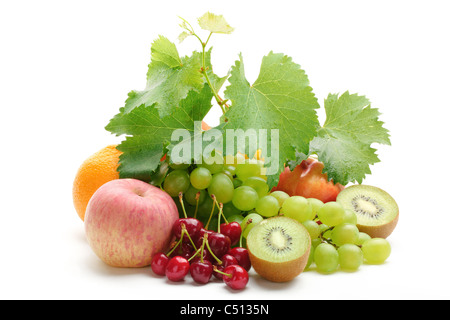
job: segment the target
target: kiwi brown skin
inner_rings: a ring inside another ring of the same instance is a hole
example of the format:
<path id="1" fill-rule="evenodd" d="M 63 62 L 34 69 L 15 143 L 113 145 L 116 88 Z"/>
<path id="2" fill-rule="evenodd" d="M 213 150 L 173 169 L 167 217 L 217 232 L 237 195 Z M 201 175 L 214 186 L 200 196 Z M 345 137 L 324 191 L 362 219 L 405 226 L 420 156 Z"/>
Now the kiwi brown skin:
<path id="1" fill-rule="evenodd" d="M 307 249 L 304 254 L 296 259 L 290 261 L 282 262 L 273 262 L 264 260 L 257 257 L 254 254 L 253 255 L 247 243 L 247 251 L 248 251 L 251 264 L 256 273 L 267 280 L 274 282 L 287 282 L 292 280 L 304 271 L 308 261 L 311 247 L 311 240 L 308 235 L 308 242 Z M 302 224 L 297 221 L 292 219 L 292 222 L 299 224 L 303 228 L 304 228 Z M 282 216 L 276 216 L 268 219 L 275 219 Z"/>
<path id="2" fill-rule="evenodd" d="M 250 250 L 248 250 L 250 259 L 252 266 L 257 274 L 266 279 L 273 282 L 287 282 L 292 280 L 305 270 L 305 268 L 308 261 L 310 251 L 311 241 L 309 241 L 309 246 L 305 253 L 300 257 L 294 260 L 281 263 L 267 262 L 269 261 L 262 260 L 253 255 Z"/>
<path id="3" fill-rule="evenodd" d="M 362 232 L 366 233 L 372 238 L 384 238 L 384 239 L 391 235 L 395 228 L 396 228 L 399 218 L 399 214 L 398 213 L 395 219 L 383 225 L 375 226 L 368 226 L 356 224 L 360 232 Z"/>

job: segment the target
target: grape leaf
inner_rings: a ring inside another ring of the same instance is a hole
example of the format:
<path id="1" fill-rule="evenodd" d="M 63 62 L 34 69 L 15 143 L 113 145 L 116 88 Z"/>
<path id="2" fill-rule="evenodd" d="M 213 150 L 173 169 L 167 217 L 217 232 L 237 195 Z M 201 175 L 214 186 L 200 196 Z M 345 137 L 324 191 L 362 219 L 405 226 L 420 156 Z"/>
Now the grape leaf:
<path id="1" fill-rule="evenodd" d="M 213 94 L 209 86 L 205 85 L 200 92 L 190 91 L 186 99 L 182 100 L 179 107 L 168 117 L 160 118 L 156 104 L 149 106 L 142 104 L 126 113 L 124 107 L 120 109 L 120 113 L 113 117 L 105 129 L 117 135 L 127 135 L 126 139 L 116 148 L 124 153 L 120 157 L 118 170 L 120 174 L 120 178 L 134 178 L 146 181 L 149 181 L 151 175 L 157 168 L 160 163 L 160 160 L 167 151 L 170 144 L 173 131 L 177 129 L 185 129 L 193 135 L 194 129 L 194 122 L 201 121 L 208 112 L 212 106 L 211 102 Z"/>
<path id="2" fill-rule="evenodd" d="M 278 168 L 277 174 L 273 174 L 268 177 L 268 183 L 270 187 L 277 184 L 280 173 L 283 169 L 285 163 L 290 159 L 295 159 L 296 152 L 309 153 L 309 143 L 315 136 L 319 127 L 319 122 L 315 109 L 320 107 L 309 83 L 308 77 L 298 64 L 294 63 L 291 58 L 283 54 L 276 54 L 271 52 L 263 58 L 259 76 L 253 85 L 250 85 L 245 76 L 242 54 L 232 68 L 229 80 L 230 84 L 225 91 L 225 97 L 232 101 L 232 106 L 225 114 L 223 121 L 227 122 L 226 129 L 268 129 L 267 144 L 267 152 L 262 156 L 266 158 L 271 144 L 270 129 L 277 129 L 279 134 L 279 145 L 274 150 L 270 150 L 270 154 L 279 153 Z M 266 146 L 260 145 L 261 141 L 258 141 L 258 148 L 265 148 Z"/>
<path id="3" fill-rule="evenodd" d="M 232 33 L 234 30 L 226 21 L 222 15 L 216 15 L 212 13 L 208 12 L 198 19 L 199 24 L 202 29 L 207 30 L 213 33 L 217 33 L 228 34 Z"/>
<path id="4" fill-rule="evenodd" d="M 333 181 L 344 185 L 356 181 L 360 184 L 367 174 L 371 174 L 370 165 L 380 161 L 376 153 L 376 149 L 371 147 L 372 143 L 377 143 L 390 145 L 390 142 L 388 130 L 383 127 L 383 122 L 378 119 L 380 114 L 377 108 L 371 108 L 369 100 L 366 97 L 355 94 L 349 94 L 348 91 L 340 96 L 336 94 L 329 94 L 325 102 L 326 120 L 323 126 L 311 143 L 311 152 L 317 154 L 320 161 L 324 163 L 324 170 Z"/>
<path id="5" fill-rule="evenodd" d="M 169 116 L 179 105 L 181 100 L 187 97 L 189 91 L 194 90 L 198 92 L 202 89 L 204 81 L 203 76 L 200 72 L 201 66 L 201 54 L 195 51 L 192 56 L 180 58 L 175 45 L 166 38 L 161 36 L 154 41 L 151 48 L 152 54 L 152 59 L 147 72 L 147 84 L 145 89 L 141 91 L 131 91 L 128 95 L 124 109 L 125 114 L 133 110 L 133 109 L 142 105 L 149 106 L 155 105 L 158 110 L 161 117 Z"/>

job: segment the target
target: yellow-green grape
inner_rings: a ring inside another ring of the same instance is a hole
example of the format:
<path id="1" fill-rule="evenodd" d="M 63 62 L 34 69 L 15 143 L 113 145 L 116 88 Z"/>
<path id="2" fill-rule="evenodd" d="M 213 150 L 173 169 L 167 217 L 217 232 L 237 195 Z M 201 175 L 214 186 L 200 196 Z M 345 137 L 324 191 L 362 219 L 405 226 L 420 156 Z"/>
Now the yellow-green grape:
<path id="1" fill-rule="evenodd" d="M 323 273 L 331 273 L 337 270 L 339 263 L 339 255 L 336 249 L 333 245 L 326 243 L 321 243 L 315 248 L 314 253 L 314 261 L 318 270 Z"/>
<path id="2" fill-rule="evenodd" d="M 269 194 L 274 197 L 278 200 L 280 207 L 281 207 L 286 199 L 290 198 L 290 197 L 286 192 L 282 191 L 274 191 Z"/>
<path id="3" fill-rule="evenodd" d="M 293 196 L 285 200 L 281 208 L 281 213 L 285 216 L 289 217 L 298 221 L 302 223 L 305 221 L 314 219 L 315 216 L 313 212 L 310 204 L 307 199 L 301 196 Z"/>
<path id="4" fill-rule="evenodd" d="M 339 262 L 341 269 L 349 271 L 355 271 L 360 267 L 363 262 L 363 253 L 361 249 L 357 245 L 353 244 L 344 244 L 338 248 Z"/>
<path id="5" fill-rule="evenodd" d="M 278 200 L 274 197 L 270 195 L 268 195 L 261 198 L 256 202 L 256 206 L 255 208 L 256 212 L 265 217 L 272 217 L 278 215 L 280 207 L 279 204 Z"/>
<path id="6" fill-rule="evenodd" d="M 353 224 L 347 223 L 343 223 L 334 227 L 331 234 L 331 238 L 334 243 L 338 246 L 340 246 L 346 244 L 356 244 L 359 238 L 359 231 L 357 227 Z"/>
<path id="7" fill-rule="evenodd" d="M 303 225 L 308 231 L 312 240 L 318 238 L 320 234 L 320 227 L 315 221 L 311 220 L 307 220 L 302 223 Z"/>
<path id="8" fill-rule="evenodd" d="M 370 264 L 379 264 L 384 263 L 386 259 L 390 256 L 391 252 L 391 247 L 389 243 L 386 239 L 380 238 L 372 238 L 372 239 L 365 241 L 362 246 L 362 250 L 365 260 Z"/>
<path id="9" fill-rule="evenodd" d="M 344 222 L 345 209 L 338 203 L 333 201 L 325 203 L 318 211 L 317 214 L 320 221 L 325 224 L 329 226 L 336 226 Z"/>

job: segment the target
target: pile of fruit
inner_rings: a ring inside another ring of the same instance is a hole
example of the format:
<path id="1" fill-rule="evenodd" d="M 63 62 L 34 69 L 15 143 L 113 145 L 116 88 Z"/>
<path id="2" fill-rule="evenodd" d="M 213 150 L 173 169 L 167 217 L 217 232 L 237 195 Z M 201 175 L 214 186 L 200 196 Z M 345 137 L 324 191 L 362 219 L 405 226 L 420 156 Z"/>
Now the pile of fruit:
<path id="1" fill-rule="evenodd" d="M 192 56 L 181 58 L 174 44 L 161 35 L 152 45 L 152 58 L 147 75 L 147 86 L 144 91 L 131 91 L 125 105 L 105 128 L 113 134 L 128 136 L 120 145 L 107 147 L 86 160 L 80 168 L 74 182 L 73 195 L 76 211 L 84 223 L 87 241 L 97 256 L 108 265 L 119 267 L 150 267 L 155 275 L 167 277 L 170 281 L 182 281 L 189 274 L 196 283 L 206 284 L 216 278 L 237 291 L 246 287 L 251 269 L 268 281 L 283 282 L 292 280 L 309 267 L 327 275 L 337 270 L 355 271 L 364 263 L 381 264 L 390 256 L 391 246 L 386 239 L 396 227 L 399 215 L 398 205 L 388 193 L 376 187 L 362 184 L 365 175 L 370 173 L 369 165 L 379 162 L 371 143 L 390 144 L 388 132 L 367 99 L 357 95 L 329 95 L 325 102 L 327 121 L 320 127 L 315 110 L 319 107 L 303 70 L 287 56 L 271 53 L 263 59 L 260 78 L 251 86 L 244 77 L 242 55 L 227 76 L 220 78 L 212 72 L 211 51 L 205 49 L 212 34 L 233 32 L 222 16 L 207 13 L 198 20 L 201 28 L 210 32 L 207 41 L 203 42 L 187 21 L 183 20 L 180 42 L 190 36 L 200 40 L 203 52 L 193 52 Z M 213 98 L 224 114 L 216 130 L 226 135 L 228 129 L 258 129 L 266 131 L 276 126 L 280 127 L 279 145 L 273 148 L 270 154 L 277 152 L 282 162 L 276 174 L 267 174 L 265 157 L 270 153 L 257 144 L 256 153 L 251 159 L 243 151 L 214 149 L 208 153 L 203 150 L 200 158 L 178 163 L 171 160 L 177 145 L 170 138 L 175 129 L 186 129 L 190 142 L 212 129 L 202 121 L 210 109 Z M 217 92 L 227 79 L 230 84 L 225 91 L 225 100 Z M 200 132 L 196 127 L 198 123 L 203 123 Z M 257 112 L 258 118 L 247 119 Z"/>
<path id="2" fill-rule="evenodd" d="M 255 271 L 272 281 L 286 281 L 292 279 L 314 263 L 321 273 L 331 273 L 340 266 L 342 270 L 355 271 L 365 261 L 369 263 L 383 263 L 390 255 L 390 244 L 385 238 L 391 234 L 398 220 L 398 208 L 393 198 L 380 189 L 365 185 L 357 185 L 345 188 L 339 187 L 333 201 L 323 201 L 316 198 L 307 198 L 301 195 L 291 195 L 281 190 L 270 191 L 265 178 L 261 173 L 263 161 L 246 159 L 241 154 L 236 157 L 226 157 L 216 156 L 214 161 L 208 159 L 201 165 L 171 165 L 163 184 L 163 189 L 171 195 L 179 194 L 180 212 L 185 216 L 174 225 L 174 234 L 178 240 L 177 245 L 169 251 L 173 254 L 181 255 L 188 261 L 197 259 L 205 247 L 202 243 L 203 225 L 216 225 L 207 242 L 205 255 L 201 257 L 203 261 L 209 261 L 211 273 L 213 264 L 221 264 L 220 259 L 232 247 L 247 252 L 242 246 L 246 243 Z M 303 176 L 303 186 L 311 189 L 328 183 L 322 173 Z M 281 262 L 291 262 L 300 257 L 303 263 L 297 263 L 297 267 L 290 266 L 286 268 L 280 266 Z M 185 222 L 187 228 L 184 240 L 179 223 Z M 308 163 L 313 164 L 318 162 L 309 158 Z M 283 217 L 289 219 L 268 219 L 274 217 Z M 189 204 L 184 205 L 183 194 Z M 299 243 L 295 244 L 294 239 L 298 239 Z M 326 194 L 327 199 L 333 195 Z M 219 235 L 220 240 L 215 239 Z"/>

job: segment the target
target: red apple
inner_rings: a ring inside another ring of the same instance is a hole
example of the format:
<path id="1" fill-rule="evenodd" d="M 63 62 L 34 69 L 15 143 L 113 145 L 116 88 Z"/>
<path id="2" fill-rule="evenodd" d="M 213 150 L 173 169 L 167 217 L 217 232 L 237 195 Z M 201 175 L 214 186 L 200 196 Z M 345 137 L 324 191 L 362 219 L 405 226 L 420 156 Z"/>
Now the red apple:
<path id="1" fill-rule="evenodd" d="M 308 158 L 295 167 L 292 172 L 287 166 L 284 171 L 280 175 L 279 182 L 277 186 L 272 189 L 272 191 L 283 191 L 292 196 L 302 196 L 306 198 L 315 198 L 320 200 L 323 202 L 335 201 L 337 196 L 345 187 L 339 183 L 335 184 L 332 180 L 329 181 L 326 173 L 323 173 L 324 164 L 316 159 Z"/>
<path id="2" fill-rule="evenodd" d="M 150 265 L 152 258 L 156 253 L 164 251 L 169 245 L 172 238 L 171 230 L 174 223 L 179 217 L 176 204 L 168 194 L 160 189 L 142 181 L 133 179 L 118 179 L 106 183 L 95 192 L 88 204 L 85 219 L 85 231 L 89 245 L 101 260 L 107 264 L 116 267 L 142 267 Z"/>

